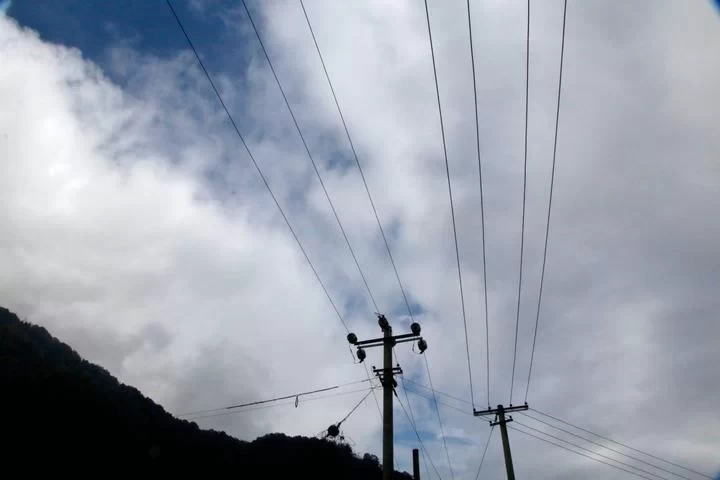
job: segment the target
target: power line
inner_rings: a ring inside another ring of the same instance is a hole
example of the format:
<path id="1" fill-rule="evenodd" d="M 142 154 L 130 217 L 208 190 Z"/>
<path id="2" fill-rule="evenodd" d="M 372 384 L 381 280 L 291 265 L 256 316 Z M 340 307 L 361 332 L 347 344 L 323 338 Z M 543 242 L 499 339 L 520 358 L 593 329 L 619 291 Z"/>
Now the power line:
<path id="1" fill-rule="evenodd" d="M 425 453 L 438 478 L 443 479 L 439 473 L 422 440 L 417 429 L 417 426 L 414 421 L 412 421 L 408 414 L 408 413 L 399 397 L 398 398 L 398 403 L 403 411 L 415 434 L 422 449 Z"/>
<path id="2" fill-rule="evenodd" d="M 562 37 L 561 45 L 560 62 L 555 127 L 552 162 L 550 186 L 544 246 L 537 308 L 530 361 L 525 398 L 525 402 L 527 402 L 536 344 L 536 343 L 543 289 L 546 265 L 552 203 L 555 175 L 556 160 L 558 133 L 560 106 L 562 87 L 562 78 L 564 59 L 565 36 L 566 28 L 567 0 L 565 0 L 563 10 Z"/>
<path id="3" fill-rule="evenodd" d="M 165 0 L 168 6 L 204 74 L 205 74 L 212 89 L 240 140 L 260 177 L 273 200 L 294 239 L 311 269 L 318 283 L 319 283 L 338 318 L 347 332 L 349 333 L 348 327 L 339 310 L 332 299 L 325 285 L 321 279 L 315 267 L 298 237 L 288 218 L 271 188 L 267 179 L 251 151 L 246 141 L 224 101 L 209 72 L 202 61 L 198 52 L 175 10 L 170 0 Z"/>
<path id="4" fill-rule="evenodd" d="M 374 388 L 371 388 L 365 396 L 358 402 L 342 420 L 337 424 L 338 426 L 347 420 L 368 397 L 369 395 L 373 393 Z"/>
<path id="5" fill-rule="evenodd" d="M 444 126 L 436 64 L 427 0 L 424 1 L 429 41 L 432 61 L 433 71 L 440 125 L 444 158 L 445 163 L 450 206 L 457 266 L 460 295 L 463 322 L 465 338 L 471 400 L 474 408 L 474 397 L 470 356 L 467 328 L 467 323 L 460 261 L 456 223 L 452 190 Z"/>
<path id="6" fill-rule="evenodd" d="M 516 314 L 516 324 L 514 344 L 514 350 L 509 403 L 512 404 L 512 400 L 514 385 L 514 378 L 516 366 L 519 323 L 521 300 L 521 292 L 523 273 L 524 240 L 526 204 L 527 178 L 528 138 L 529 97 L 529 78 L 530 16 L 530 0 L 527 0 L 527 22 L 526 45 L 526 74 L 525 97 L 525 117 L 524 140 L 523 192 L 520 253 L 519 270 L 518 292 Z"/>
<path id="7" fill-rule="evenodd" d="M 625 472 L 638 477 L 648 480 L 654 480 L 654 479 L 634 472 L 607 462 L 597 459 L 586 454 L 581 453 L 559 444 L 548 440 L 512 426 L 508 425 L 508 429 L 509 428 L 515 431 L 534 438 L 567 451 L 594 461 L 611 467 Z"/>
<path id="8" fill-rule="evenodd" d="M 423 450 L 422 448 L 420 451 L 421 457 L 422 455 L 424 465 L 425 467 L 425 471 L 428 475 L 429 477 L 430 471 L 427 464 L 427 460 Z"/>
<path id="9" fill-rule="evenodd" d="M 381 424 L 382 422 L 382 413 L 376 393 L 373 393 L 373 398 L 376 405 L 380 420 Z M 364 368 L 366 372 L 366 374 L 368 381 L 371 381 L 371 378 L 367 364 L 363 363 Z"/>
<path id="10" fill-rule="evenodd" d="M 479 466 L 477 472 L 476 476 L 476 480 L 478 480 L 486 455 L 495 426 L 492 426 L 485 445 Z"/>
<path id="11" fill-rule="evenodd" d="M 461 402 L 471 405 L 471 402 L 449 394 L 436 390 L 434 390 L 427 386 L 423 384 L 409 378 L 406 380 L 416 385 L 432 392 L 433 391 L 438 394 L 452 399 Z"/>
<path id="12" fill-rule="evenodd" d="M 554 425 L 543 420 L 522 412 L 519 412 L 531 419 L 549 426 L 554 429 L 562 432 L 600 447 L 615 453 L 652 467 L 667 473 L 677 476 L 686 480 L 692 480 L 690 478 L 659 466 L 636 457 L 624 453 L 618 450 L 614 449 L 595 441 L 589 439 Z"/>
<path id="13" fill-rule="evenodd" d="M 703 477 L 708 479 L 713 480 L 713 477 L 681 465 L 643 451 L 599 434 L 573 424 L 554 416 L 536 409 L 530 409 L 533 411 L 547 417 L 566 425 L 590 434 L 628 449 L 647 456 L 654 459 L 676 467 Z"/>
<path id="14" fill-rule="evenodd" d="M 329 293 L 290 222 L 288 218 L 271 188 L 268 181 L 246 142 L 229 110 L 226 105 L 209 72 L 202 61 L 196 48 L 175 10 L 170 0 L 165 0 L 180 29 L 206 77 L 214 93 L 226 114 L 233 128 L 240 139 L 247 153 L 273 200 L 294 239 L 311 269 L 317 281 L 321 287 L 334 311 L 347 333 L 349 333 L 349 329 L 344 319 Z M 380 417 L 382 416 L 377 398 L 373 395 Z M 376 303 L 373 297 L 368 287 L 368 292 L 373 303 Z M 370 381 L 370 376 L 366 366 L 365 365 L 366 375 Z M 349 242 L 347 247 L 351 248 Z M 360 272 L 364 279 L 364 275 Z"/>
<path id="15" fill-rule="evenodd" d="M 309 159 L 340 230 L 342 234 L 369 296 L 374 306 L 375 311 L 379 311 L 376 301 L 369 286 L 367 279 L 360 265 L 356 255 L 334 205 L 328 192 L 319 170 L 297 120 L 286 94 L 273 65 L 258 29 L 248 8 L 245 0 L 242 0 L 242 4 L 267 62 L 290 115 Z"/>
<path id="16" fill-rule="evenodd" d="M 178 415 L 178 417 L 185 417 L 200 414 L 218 411 L 227 410 L 252 406 L 293 398 L 324 392 L 341 388 L 347 386 L 353 385 L 366 382 L 371 380 L 364 379 L 356 381 L 308 391 L 256 401 L 241 404 L 237 404 L 221 407 L 190 412 Z"/>
<path id="17" fill-rule="evenodd" d="M 381 222 L 373 199 L 361 164 L 340 105 L 328 71 L 320 48 L 307 12 L 305 8 L 303 0 L 300 0 L 301 7 L 305 18 L 323 69 L 324 74 L 330 89 L 350 147 L 357 166 L 369 201 L 386 249 L 391 264 L 410 317 L 414 323 L 414 318 L 412 310 L 391 251 L 388 240 Z"/>
<path id="18" fill-rule="evenodd" d="M 347 138 L 351 151 L 359 172 L 381 236 L 383 240 L 389 260 L 393 269 L 398 285 L 407 308 L 408 314 L 412 322 L 414 322 L 414 316 L 389 245 L 389 242 L 386 235 L 371 193 L 360 161 L 346 121 L 336 93 L 320 47 L 306 9 L 303 0 L 299 0 L 303 13 L 326 79 Z M 405 390 L 406 398 L 411 415 L 414 422 L 414 414 Z M 426 359 L 425 365 L 429 380 L 432 380 Z M 403 376 L 401 377 L 401 382 L 405 388 Z"/>
<path id="19" fill-rule="evenodd" d="M 285 402 L 268 404 L 256 406 L 252 408 L 237 409 L 211 414 L 188 418 L 184 420 L 192 421 L 209 418 L 231 415 L 257 410 L 289 405 L 294 405 L 296 401 L 291 401 L 289 402 Z M 368 391 L 364 388 L 343 392 L 319 396 L 304 400 L 304 403 L 306 403 L 323 399 L 350 395 L 355 393 L 366 392 Z M 374 390 L 380 387 L 372 387 Z"/>
<path id="20" fill-rule="evenodd" d="M 441 431 L 443 442 L 444 448 L 446 453 L 448 464 L 452 478 L 454 478 L 454 474 L 450 458 L 445 435 L 444 430 L 443 424 L 440 413 L 433 387 L 428 363 L 427 356 L 423 356 L 426 366 L 428 373 L 428 378 L 430 382 L 430 386 L 433 392 L 433 396 L 434 404 L 438 419 L 439 424 Z"/>
<path id="21" fill-rule="evenodd" d="M 419 392 L 412 389 L 406 391 L 408 391 L 430 402 L 434 402 L 440 405 L 442 405 L 457 411 L 466 415 L 473 416 L 473 415 L 470 411 L 462 409 L 453 405 L 436 400 L 430 397 L 424 395 Z"/>
<path id="22" fill-rule="evenodd" d="M 480 205 L 482 248 L 483 281 L 484 293 L 484 297 L 486 336 L 486 365 L 487 369 L 486 374 L 487 403 L 489 409 L 490 403 L 490 366 L 489 333 L 488 296 L 487 278 L 485 225 L 483 183 L 482 176 L 482 167 L 480 143 L 479 115 L 478 110 L 477 85 L 476 78 L 471 15 L 470 4 L 470 0 L 467 0 L 467 8 L 469 39 L 473 84 L 474 105 L 476 132 L 476 143 L 478 163 L 478 169 L 480 196 Z"/>
<path id="23" fill-rule="evenodd" d="M 590 450 L 556 436 L 547 433 L 533 427 L 527 425 L 515 420 L 516 424 L 533 431 L 537 432 L 554 439 L 572 446 L 576 448 L 597 456 L 617 463 L 624 466 L 638 471 L 644 474 L 649 475 L 661 480 L 668 480 L 668 479 L 657 474 L 623 462 L 608 456 Z"/>

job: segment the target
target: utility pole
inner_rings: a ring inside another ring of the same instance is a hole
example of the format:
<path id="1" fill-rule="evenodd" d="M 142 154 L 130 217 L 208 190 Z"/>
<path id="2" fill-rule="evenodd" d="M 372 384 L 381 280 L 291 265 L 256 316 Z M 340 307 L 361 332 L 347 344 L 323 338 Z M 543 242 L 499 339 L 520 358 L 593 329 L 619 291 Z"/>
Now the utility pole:
<path id="1" fill-rule="evenodd" d="M 506 409 L 503 405 L 499 405 L 494 409 L 489 408 L 481 411 L 474 410 L 473 413 L 476 416 L 480 416 L 495 415 L 495 421 L 490 423 L 491 426 L 500 425 L 505 463 L 508 480 L 515 480 L 515 476 L 510 447 L 506 424 L 512 421 L 512 417 L 506 417 L 505 414 L 517 411 L 524 411 L 529 409 L 528 405 L 526 402 L 523 406 L 517 406 L 509 405 Z"/>
<path id="2" fill-rule="evenodd" d="M 424 352 L 427 348 L 427 342 L 420 336 L 421 328 L 418 323 L 411 323 L 411 333 L 392 336 L 392 329 L 385 315 L 378 314 L 378 323 L 383 333 L 382 337 L 359 341 L 354 333 L 349 333 L 347 339 L 350 344 L 357 346 L 357 357 L 361 363 L 367 357 L 364 348 L 383 346 L 383 369 L 376 369 L 373 365 L 373 371 L 379 378 L 383 387 L 383 480 L 392 480 L 394 468 L 393 433 L 393 398 L 394 390 L 397 384 L 393 377 L 397 374 L 401 374 L 402 370 L 399 365 L 392 367 L 392 350 L 395 344 L 405 342 L 417 340 L 420 353 Z"/>
<path id="3" fill-rule="evenodd" d="M 419 451 L 418 449 L 414 449 L 412 450 L 413 462 L 413 479 L 416 480 L 420 480 L 420 476 L 419 455 Z"/>

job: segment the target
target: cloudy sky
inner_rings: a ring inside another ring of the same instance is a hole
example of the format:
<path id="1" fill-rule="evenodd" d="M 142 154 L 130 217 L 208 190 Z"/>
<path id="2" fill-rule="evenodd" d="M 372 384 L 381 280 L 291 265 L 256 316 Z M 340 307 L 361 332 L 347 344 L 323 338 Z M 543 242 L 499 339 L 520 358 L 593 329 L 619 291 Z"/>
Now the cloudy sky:
<path id="1" fill-rule="evenodd" d="M 0 303 L 51 332 L 176 414 L 362 380 L 367 373 L 350 356 L 343 328 L 226 117 L 164 2 L 16 1 L 0 16 Z M 720 176 L 720 62 L 720 19 L 710 1 L 570 2 L 568 6 L 563 91 L 548 259 L 529 406 L 709 475 L 720 470 L 719 382 Z M 427 356 L 435 389 L 469 401 L 470 395 L 450 209 L 423 1 L 414 0 L 351 2 L 307 0 L 306 5 L 414 315 L 430 345 Z M 176 8 L 258 163 L 345 322 L 362 338 L 379 334 L 373 306 L 241 4 L 227 0 L 175 0 Z M 520 1 L 488 0 L 472 2 L 485 203 L 491 404 L 508 403 L 515 329 L 522 198 L 526 4 Z M 252 1 L 249 7 L 379 309 L 388 314 L 397 332 L 409 329 L 408 313 L 298 1 Z M 475 407 L 488 404 L 479 189 L 466 3 L 429 1 L 444 115 L 466 303 Z M 534 0 L 531 13 L 527 211 L 525 253 L 514 404 L 524 400 L 538 293 L 550 175 L 563 8 L 562 0 Z M 490 429 L 485 421 L 468 416 L 472 406 L 443 396 L 440 407 L 452 470 L 451 475 L 433 403 L 411 391 L 409 396 L 420 434 L 442 478 L 473 479 Z M 363 384 L 337 389 L 341 396 L 198 420 L 198 424 L 250 440 L 270 430 L 311 436 L 342 418 L 363 396 Z M 517 475 L 529 478 L 633 478 L 627 474 L 511 431 Z M 359 451 L 381 454 L 378 407 L 369 398 L 342 427 Z M 395 405 L 397 466 L 406 470 L 417 440 L 400 407 Z M 425 363 L 407 343 L 395 348 L 407 378 L 428 385 Z M 490 444 L 481 478 L 504 478 L 498 432 Z M 546 431 L 544 425 L 516 414 L 521 423 Z M 380 351 L 370 350 L 367 364 L 380 364 Z M 664 472 L 623 460 L 666 477 Z"/>

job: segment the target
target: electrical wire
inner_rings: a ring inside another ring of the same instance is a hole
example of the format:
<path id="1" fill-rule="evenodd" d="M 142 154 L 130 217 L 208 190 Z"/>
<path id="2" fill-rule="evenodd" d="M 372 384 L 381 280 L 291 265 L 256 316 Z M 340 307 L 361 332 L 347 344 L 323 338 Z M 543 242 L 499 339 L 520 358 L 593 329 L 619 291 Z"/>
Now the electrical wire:
<path id="1" fill-rule="evenodd" d="M 445 406 L 452 409 L 469 416 L 475 416 L 470 411 L 462 409 L 450 404 L 439 401 L 436 401 L 437 404 Z M 408 389 L 407 391 L 416 395 L 430 402 L 436 402 L 433 398 L 425 396 L 419 392 L 412 389 Z"/>
<path id="2" fill-rule="evenodd" d="M 373 389 L 371 388 L 365 396 L 357 403 L 343 419 L 339 422 L 337 424 L 338 427 L 350 417 L 360 406 L 368 397 L 369 395 L 373 393 Z"/>
<path id="3" fill-rule="evenodd" d="M 427 460 L 425 455 L 423 449 L 420 449 L 420 453 L 422 457 L 426 473 L 429 477 L 430 471 L 428 467 Z"/>
<path id="4" fill-rule="evenodd" d="M 485 229 L 484 200 L 482 173 L 482 167 L 480 143 L 480 134 L 476 77 L 471 15 L 470 0 L 467 0 L 467 8 L 469 39 L 473 86 L 474 105 L 476 134 L 476 144 L 478 163 L 478 170 L 480 197 L 481 232 L 482 246 L 482 255 L 483 277 L 486 338 L 486 380 L 487 398 L 488 410 L 490 407 L 490 358 L 489 335 L 488 293 L 487 280 L 486 244 Z"/>
<path id="5" fill-rule="evenodd" d="M 184 420 L 190 421 L 236 414 L 251 411 L 288 405 L 294 405 L 296 401 L 291 401 L 289 402 L 275 403 L 257 406 L 252 408 L 240 409 L 236 409 L 228 411 L 224 411 L 217 413 L 188 418 Z M 318 396 L 307 399 L 304 400 L 304 403 L 315 401 L 328 398 L 344 396 L 362 392 L 367 392 L 367 389 L 363 388 L 350 391 Z M 381 387 L 373 387 L 374 390 Z"/>
<path id="6" fill-rule="evenodd" d="M 633 460 L 644 464 L 670 474 L 677 476 L 686 480 L 692 480 L 690 478 L 641 459 L 627 454 L 587 438 L 551 424 L 543 420 L 530 415 L 524 412 L 518 412 L 526 417 L 549 426 L 554 429 L 562 432 L 600 447 Z"/>
<path id="7" fill-rule="evenodd" d="M 349 332 L 346 322 L 334 302 L 298 237 L 287 216 L 271 188 L 267 179 L 251 151 L 246 141 L 224 101 L 209 72 L 202 61 L 198 52 L 188 33 L 184 27 L 170 0 L 165 0 L 168 6 L 196 59 L 201 69 L 207 78 L 212 89 L 240 140 L 255 168 L 272 198 L 282 217 L 294 239 L 311 269 L 317 281 L 323 290 L 329 302 L 346 331 Z"/>
<path id="8" fill-rule="evenodd" d="M 304 4 L 303 0 L 299 0 L 302 11 L 322 67 L 324 75 L 328 84 L 354 159 L 359 172 L 380 233 L 384 243 L 388 257 L 392 267 L 410 318 L 413 323 L 415 321 L 411 306 L 409 301 L 392 254 L 391 249 L 366 179 L 361 163 L 335 90 L 320 47 L 307 11 Z M 405 394 L 408 401 L 408 406 L 411 415 L 414 421 L 414 414 L 406 392 Z M 431 379 L 430 371 L 426 360 L 426 370 L 428 374 L 428 378 Z M 405 388 L 403 376 L 401 377 L 401 382 Z"/>
<path id="9" fill-rule="evenodd" d="M 363 282 L 367 292 L 373 304 L 375 311 L 379 311 L 376 301 L 369 286 L 367 279 L 360 265 L 354 250 L 326 187 L 314 158 L 292 108 L 274 67 L 259 31 L 256 26 L 251 13 L 247 6 L 245 0 L 242 0 L 242 4 L 267 62 L 290 115 L 318 180 L 330 207 L 338 226 Z"/>
<path id="10" fill-rule="evenodd" d="M 299 398 L 299 397 L 328 391 L 338 389 L 343 387 L 371 381 L 372 380 L 367 379 L 366 379 L 356 381 L 332 386 L 299 393 L 276 397 L 264 400 L 250 402 L 242 404 L 237 404 L 228 406 L 190 412 L 184 414 L 176 415 L 180 418 L 200 414 L 219 411 L 246 407 L 275 402 L 292 398 Z"/>
<path id="11" fill-rule="evenodd" d="M 341 108 L 321 51 L 306 9 L 303 0 L 299 1 L 314 44 L 320 60 L 323 70 L 346 135 L 351 150 L 360 174 L 369 202 L 371 206 L 392 267 L 411 320 L 414 322 L 414 318 L 410 304 L 404 287 L 399 275 L 398 270 L 390 249 L 389 243 L 368 185 L 366 178 L 351 136 L 343 113 Z"/>
<path id="12" fill-rule="evenodd" d="M 407 308 L 408 314 L 412 322 L 415 322 L 413 313 L 390 248 L 389 243 L 381 222 L 373 199 L 361 164 L 350 133 L 336 93 L 333 85 L 313 28 L 303 1 L 304 0 L 300 0 L 300 4 L 317 53 L 320 60 L 325 77 L 329 87 L 352 153 L 359 172 L 381 236 L 383 241 L 400 290 Z M 402 376 L 401 378 L 411 416 L 414 422 L 414 414 L 405 390 L 404 379 Z M 428 368 L 428 378 L 431 378 L 430 373 Z"/>
<path id="13" fill-rule="evenodd" d="M 713 477 L 679 464 L 667 460 L 630 446 L 607 437 L 578 426 L 539 410 L 532 408 L 532 411 L 566 425 L 571 427 L 577 429 L 628 449 L 673 466 L 694 474 L 701 476 L 709 480 L 713 480 Z"/>
<path id="14" fill-rule="evenodd" d="M 492 426 L 485 445 L 479 466 L 477 472 L 476 476 L 476 480 L 478 480 L 486 455 L 495 426 Z"/>
<path id="15" fill-rule="evenodd" d="M 594 455 L 617 463 L 624 466 L 638 471 L 644 474 L 649 475 L 661 480 L 668 480 L 667 478 L 633 465 L 621 461 L 605 455 L 590 450 L 556 436 L 547 433 L 533 427 L 527 425 L 515 420 L 514 423 L 530 430 L 537 432 L 554 439 L 572 446 L 582 451 L 584 451 Z"/>
<path id="16" fill-rule="evenodd" d="M 529 49 L 530 45 L 530 0 L 527 0 L 527 22 L 526 45 L 526 72 L 525 95 L 525 117 L 524 140 L 523 190 L 521 232 L 518 291 L 516 314 L 516 324 L 514 344 L 514 349 L 509 402 L 512 406 L 512 401 L 514 385 L 514 379 L 516 367 L 519 324 L 521 301 L 521 291 L 523 275 L 524 240 L 525 226 L 526 203 L 527 181 L 528 136 L 529 98 L 529 57 L 530 53 Z"/>
<path id="17" fill-rule="evenodd" d="M 438 394 L 466 404 L 471 405 L 471 402 L 449 394 L 440 391 L 434 390 L 434 392 Z M 409 378 L 406 380 L 426 390 L 433 391 L 431 388 L 423 384 Z"/>
<path id="18" fill-rule="evenodd" d="M 469 344 L 468 338 L 466 312 L 465 306 L 458 240 L 453 198 L 445 133 L 437 71 L 428 5 L 427 0 L 424 0 L 429 42 L 432 61 L 434 81 L 436 94 L 440 125 L 444 158 L 447 180 L 454 240 L 460 295 L 462 315 L 464 329 L 468 370 L 469 376 L 470 396 L 474 406 L 473 378 L 472 375 Z"/>
<path id="19" fill-rule="evenodd" d="M 555 175 L 558 133 L 562 85 L 562 79 L 564 59 L 565 39 L 567 11 L 567 0 L 565 0 L 563 10 L 562 34 L 557 99 L 553 150 L 551 174 L 545 236 L 541 273 L 535 324 L 528 375 L 525 397 L 525 404 L 527 402 L 534 358 L 542 298 L 547 256 L 551 214 Z"/>
<path id="20" fill-rule="evenodd" d="M 422 449 L 425 453 L 438 478 L 443 479 L 439 473 L 422 440 L 417 429 L 417 426 L 414 421 L 412 421 L 408 414 L 408 413 L 399 397 L 397 397 L 398 403 L 399 404 L 414 432 Z"/>
<path id="21" fill-rule="evenodd" d="M 373 396 L 377 409 L 379 416 L 381 424 L 382 422 L 382 413 L 377 396 L 375 391 L 373 390 L 374 391 Z M 366 374 L 368 381 L 371 381 L 371 378 L 367 364 L 363 363 L 363 364 Z"/>
<path id="22" fill-rule="evenodd" d="M 512 426 L 508 424 L 508 428 L 512 430 L 534 438 L 567 451 L 594 461 L 611 467 L 625 472 L 638 477 L 648 480 L 654 480 L 654 479 L 634 472 L 607 462 L 597 459 L 586 454 L 581 453 L 564 446 L 548 440 Z"/>
<path id="23" fill-rule="evenodd" d="M 432 383 L 432 380 L 430 376 L 430 371 L 428 363 L 427 356 L 423 354 L 423 356 L 428 374 L 428 378 L 430 383 L 430 387 L 433 393 L 433 401 L 437 415 L 438 421 L 440 428 L 442 436 L 443 443 L 447 458 L 449 469 L 451 474 L 451 478 L 455 479 L 454 478 L 454 474 L 448 448 L 442 420 L 441 417 L 439 408 Z"/>

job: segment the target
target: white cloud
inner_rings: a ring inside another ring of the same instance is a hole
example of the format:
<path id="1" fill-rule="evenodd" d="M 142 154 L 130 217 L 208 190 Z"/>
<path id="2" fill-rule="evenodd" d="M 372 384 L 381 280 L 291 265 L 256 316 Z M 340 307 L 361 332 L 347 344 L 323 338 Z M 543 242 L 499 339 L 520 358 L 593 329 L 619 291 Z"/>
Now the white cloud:
<path id="1" fill-rule="evenodd" d="M 0 93 L 7 106 L 0 114 L 0 219 L 5 227 L 0 243 L 0 302 L 39 323 L 177 413 L 362 378 L 363 369 L 351 365 L 343 331 L 187 52 L 163 59 L 109 46 L 112 72 L 126 80 L 120 89 L 74 51 L 48 44 L 0 18 Z M 717 127 L 718 69 L 708 45 L 720 33 L 702 6 L 682 8 L 669 2 L 614 7 L 570 4 L 557 180 L 543 314 L 530 401 L 532 405 L 660 455 L 710 471 L 718 444 L 710 400 L 720 394 L 709 365 L 716 363 L 715 283 L 720 232 L 711 220 L 718 206 Z M 468 386 L 447 195 L 422 2 L 367 3 L 306 2 L 381 218 L 392 234 L 391 245 L 406 289 L 427 311 L 421 319 L 436 388 L 467 398 Z M 520 210 L 524 76 L 524 11 L 501 2 L 473 5 L 485 174 L 493 405 L 507 400 L 514 328 Z M 244 92 L 221 74 L 218 79 L 258 160 L 334 298 L 360 337 L 378 333 L 369 308 L 342 308 L 349 296 L 364 298 L 363 288 L 261 56 L 250 63 Z M 299 7 L 273 1 L 262 7 L 262 30 L 333 199 L 382 310 L 404 306 L 355 166 L 334 168 L 328 156 L 349 151 Z M 463 6 L 444 8 L 431 5 L 466 288 L 477 408 L 486 404 L 480 234 L 471 83 Z M 548 1 L 534 8 L 526 271 L 516 389 L 523 396 L 539 275 L 554 115 L 561 3 Z M 343 417 L 360 394 L 237 416 L 219 417 L 205 424 L 247 439 L 270 429 L 310 435 Z M 586 478 L 605 478 L 605 469 L 515 434 L 517 470 L 535 478 L 555 478 L 582 470 Z M 379 421 L 370 400 L 343 427 L 361 449 L 378 453 Z M 447 435 L 485 443 L 487 424 L 441 405 Z M 442 474 L 447 467 L 433 407 L 411 396 L 420 428 L 437 434 L 428 447 Z M 474 478 L 480 446 L 450 444 L 456 477 Z M 398 347 L 399 358 L 408 373 L 425 381 L 421 359 Z M 499 476 L 502 466 L 497 436 L 490 447 L 484 473 Z M 685 422 L 667 422 L 666 413 L 688 408 Z M 244 19 L 233 13 L 229 25 Z"/>

